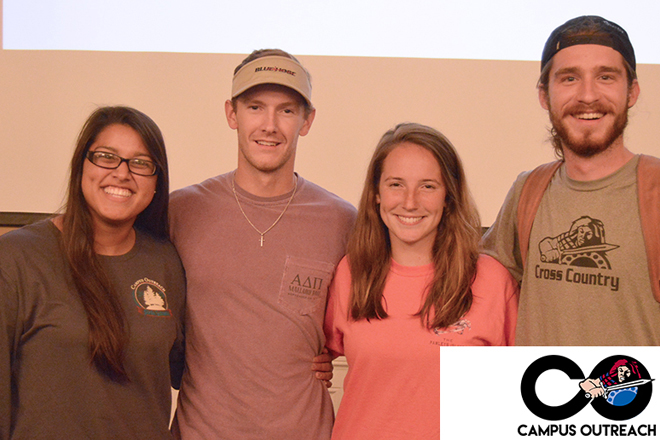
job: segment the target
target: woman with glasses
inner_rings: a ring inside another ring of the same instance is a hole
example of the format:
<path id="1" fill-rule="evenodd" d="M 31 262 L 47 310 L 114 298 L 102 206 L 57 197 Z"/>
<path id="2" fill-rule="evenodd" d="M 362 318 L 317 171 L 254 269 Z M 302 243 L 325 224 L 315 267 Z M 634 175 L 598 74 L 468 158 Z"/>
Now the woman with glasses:
<path id="1" fill-rule="evenodd" d="M 344 392 L 332 435 L 332 439 L 438 439 L 440 427 L 440 346 L 463 345 L 509 345 L 513 344 L 517 307 L 517 285 L 505 268 L 492 258 L 477 254 L 481 227 L 478 214 L 467 187 L 461 162 L 452 144 L 438 131 L 421 124 L 401 124 L 384 134 L 376 148 L 369 166 L 354 231 L 349 241 L 347 255 L 340 263 L 330 289 L 325 325 L 326 344 L 333 355 L 346 355 L 349 368 L 344 383 Z"/>
<path id="2" fill-rule="evenodd" d="M 171 406 L 171 383 L 177 387 L 182 367 L 182 321 L 185 301 L 183 268 L 174 249 L 168 240 L 168 167 L 164 143 L 160 130 L 148 116 L 134 109 L 125 107 L 102 107 L 92 113 L 81 130 L 71 164 L 71 171 L 64 214 L 0 236 L 0 439 L 160 439 L 171 438 L 168 429 Z"/>

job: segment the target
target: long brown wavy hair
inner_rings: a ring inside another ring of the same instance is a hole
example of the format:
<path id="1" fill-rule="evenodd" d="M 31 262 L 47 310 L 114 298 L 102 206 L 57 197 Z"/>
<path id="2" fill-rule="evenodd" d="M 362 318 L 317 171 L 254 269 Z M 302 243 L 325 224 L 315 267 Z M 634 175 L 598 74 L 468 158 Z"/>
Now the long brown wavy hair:
<path id="1" fill-rule="evenodd" d="M 129 380 L 123 363 L 125 348 L 128 342 L 128 329 L 124 313 L 112 283 L 94 251 L 94 230 L 91 214 L 82 192 L 83 165 L 88 151 L 100 133 L 108 126 L 118 124 L 129 126 L 137 132 L 158 168 L 156 191 L 150 204 L 136 219 L 133 226 L 159 239 L 167 239 L 169 234 L 168 223 L 169 180 L 167 159 L 163 137 L 156 123 L 145 114 L 132 108 L 119 106 L 98 108 L 89 116 L 78 137 L 70 168 L 70 175 L 62 229 L 62 247 L 69 263 L 73 279 L 86 313 L 89 330 L 89 348 L 92 364 L 101 372 L 114 381 L 124 382 Z"/>
<path id="2" fill-rule="evenodd" d="M 367 319 L 383 319 L 388 316 L 383 303 L 383 292 L 391 261 L 391 245 L 388 230 L 380 216 L 377 195 L 384 162 L 389 153 L 403 142 L 410 142 L 426 149 L 432 153 L 439 163 L 446 192 L 445 206 L 432 251 L 432 259 L 435 269 L 433 280 L 429 284 L 426 297 L 418 312 L 423 325 L 429 329 L 446 327 L 453 324 L 469 311 L 472 303 L 471 285 L 475 275 L 481 227 L 478 212 L 467 187 L 463 167 L 455 149 L 449 140 L 437 130 L 420 124 L 404 123 L 385 133 L 377 145 L 369 166 L 359 207 L 357 221 L 348 245 L 348 256 L 352 278 L 349 317 L 354 320 Z"/>

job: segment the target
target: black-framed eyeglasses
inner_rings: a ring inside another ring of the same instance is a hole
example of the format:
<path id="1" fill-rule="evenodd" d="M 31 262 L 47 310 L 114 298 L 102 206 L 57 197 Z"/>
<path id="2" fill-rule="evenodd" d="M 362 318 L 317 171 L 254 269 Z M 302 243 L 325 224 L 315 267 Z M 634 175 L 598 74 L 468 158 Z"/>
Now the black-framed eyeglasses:
<path id="1" fill-rule="evenodd" d="M 126 162 L 130 172 L 137 175 L 146 176 L 154 176 L 158 171 L 158 165 L 152 161 L 138 158 L 130 159 L 123 158 L 115 154 L 104 151 L 88 151 L 86 157 L 90 162 L 99 167 L 107 169 L 116 169 L 124 162 Z"/>

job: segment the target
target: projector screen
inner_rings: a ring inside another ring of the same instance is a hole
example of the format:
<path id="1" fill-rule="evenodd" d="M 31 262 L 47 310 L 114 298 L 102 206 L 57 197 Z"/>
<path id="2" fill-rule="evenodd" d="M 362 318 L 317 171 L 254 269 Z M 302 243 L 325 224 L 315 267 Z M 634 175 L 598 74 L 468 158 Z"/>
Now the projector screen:
<path id="1" fill-rule="evenodd" d="M 265 43 L 272 47 L 285 47 L 289 52 L 304 55 L 505 60 L 537 60 L 544 40 L 557 25 L 577 15 L 594 14 L 609 18 L 627 29 L 634 43 L 639 62 L 660 64 L 660 28 L 656 25 L 659 11 L 657 0 L 631 1 L 623 9 L 620 1 L 587 2 L 559 0 L 545 3 L 522 0 L 494 1 L 490 0 L 456 1 L 421 0 L 383 0 L 379 2 L 359 0 L 342 0 L 327 2 L 304 0 L 277 2 L 262 0 L 243 2 L 199 0 L 178 1 L 168 0 L 93 2 L 86 0 L 4 0 L 4 48 L 18 50 L 90 50 L 146 52 L 227 53 L 248 53 Z"/>
<path id="2" fill-rule="evenodd" d="M 237 145 L 235 133 L 226 126 L 223 103 L 229 96 L 233 68 L 254 48 L 279 47 L 297 55 L 311 73 L 317 116 L 309 135 L 300 139 L 296 165 L 298 173 L 357 205 L 368 161 L 381 134 L 399 122 L 412 121 L 430 125 L 446 134 L 460 153 L 485 226 L 493 221 L 507 191 L 517 174 L 554 158 L 547 140 L 547 114 L 539 107 L 535 85 L 538 77 L 540 52 L 553 28 L 576 15 L 597 14 L 615 21 L 627 30 L 637 53 L 641 97 L 631 112 L 625 143 L 631 151 L 659 156 L 660 86 L 660 30 L 656 23 L 660 10 L 657 1 L 603 2 L 570 1 L 537 2 L 521 1 L 484 1 L 456 2 L 433 0 L 328 2 L 293 0 L 284 2 L 136 1 L 91 2 L 79 0 L 2 0 L 2 50 L 0 54 L 0 139 L 2 143 L 0 212 L 55 212 L 61 205 L 66 185 L 67 169 L 77 133 L 90 112 L 100 105 L 129 105 L 144 111 L 158 123 L 164 133 L 170 160 L 171 187 L 175 189 L 230 170 L 236 167 Z"/>

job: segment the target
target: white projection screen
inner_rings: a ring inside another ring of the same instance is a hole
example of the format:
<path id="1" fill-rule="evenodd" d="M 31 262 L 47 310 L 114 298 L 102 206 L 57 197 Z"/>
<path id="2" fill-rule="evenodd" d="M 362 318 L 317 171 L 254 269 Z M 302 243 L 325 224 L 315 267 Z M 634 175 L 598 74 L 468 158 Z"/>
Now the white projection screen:
<path id="1" fill-rule="evenodd" d="M 617 1 L 478 1 L 410 0 L 405 2 L 345 0 L 327 2 L 308 0 L 231 2 L 219 1 L 130 0 L 95 2 L 80 0 L 2 0 L 2 49 L 0 53 L 0 213 L 51 213 L 61 208 L 70 158 L 78 131 L 89 113 L 100 105 L 129 105 L 144 111 L 156 121 L 164 133 L 170 161 L 172 190 L 236 168 L 236 134 L 226 126 L 223 103 L 229 96 L 233 68 L 253 49 L 279 47 L 297 55 L 313 76 L 313 100 L 318 112 L 311 132 L 299 142 L 296 169 L 304 176 L 357 205 L 369 158 L 381 134 L 399 122 L 412 121 L 433 126 L 446 134 L 460 152 L 485 226 L 492 223 L 508 189 L 518 173 L 554 158 L 547 140 L 547 114 L 539 107 L 536 88 L 541 50 L 551 30 L 573 16 L 596 13 L 617 22 L 627 30 L 636 49 L 641 96 L 631 113 L 625 142 L 632 151 L 660 156 L 660 50 L 659 3 L 654 0 L 621 2 Z"/>

